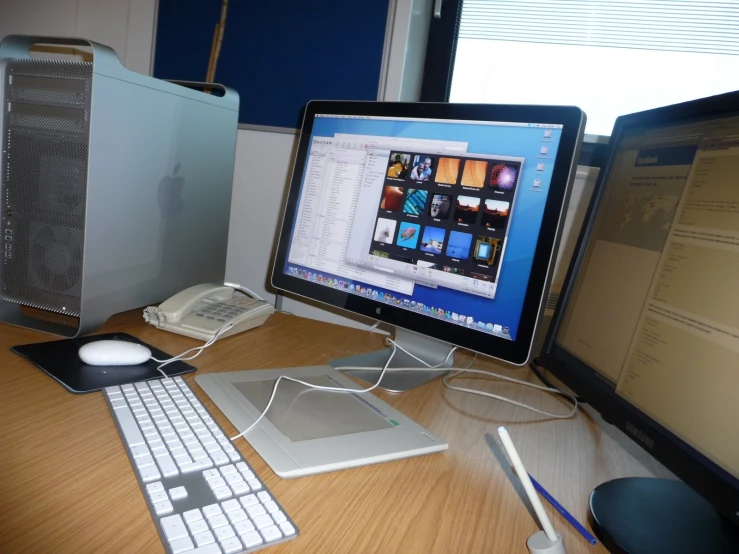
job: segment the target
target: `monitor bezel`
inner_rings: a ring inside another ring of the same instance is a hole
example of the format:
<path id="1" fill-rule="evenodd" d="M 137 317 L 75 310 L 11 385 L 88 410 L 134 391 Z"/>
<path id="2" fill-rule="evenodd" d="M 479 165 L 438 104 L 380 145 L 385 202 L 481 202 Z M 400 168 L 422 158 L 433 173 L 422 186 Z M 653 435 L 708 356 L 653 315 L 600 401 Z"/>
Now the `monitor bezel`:
<path id="1" fill-rule="evenodd" d="M 525 364 L 529 359 L 538 323 L 541 319 L 556 254 L 555 239 L 560 235 L 564 219 L 564 211 L 574 177 L 585 124 L 585 115 L 579 108 L 567 106 L 481 105 L 468 104 L 337 101 L 311 101 L 306 107 L 273 268 L 271 283 L 275 288 L 399 327 L 414 331 L 518 365 Z M 314 119 L 317 114 L 444 119 L 477 121 L 526 122 L 563 125 L 551 182 L 515 341 L 497 337 L 455 324 L 297 278 L 283 273 L 293 229 L 303 175 L 308 156 Z"/>
<path id="2" fill-rule="evenodd" d="M 569 352 L 556 341 L 563 320 L 565 308 L 573 293 L 576 277 L 584 258 L 585 250 L 592 233 L 604 193 L 604 184 L 611 169 L 620 139 L 628 131 L 638 128 L 646 128 L 669 124 L 678 125 L 700 120 L 733 115 L 739 116 L 739 91 L 621 116 L 616 120 L 609 144 L 605 164 L 599 173 L 584 222 L 566 275 L 557 306 L 547 333 L 542 354 L 538 362 L 575 393 L 600 413 L 605 421 L 617 427 L 647 452 L 707 500 L 736 525 L 739 526 L 739 480 L 642 411 L 617 394 L 614 385 L 586 363 Z"/>

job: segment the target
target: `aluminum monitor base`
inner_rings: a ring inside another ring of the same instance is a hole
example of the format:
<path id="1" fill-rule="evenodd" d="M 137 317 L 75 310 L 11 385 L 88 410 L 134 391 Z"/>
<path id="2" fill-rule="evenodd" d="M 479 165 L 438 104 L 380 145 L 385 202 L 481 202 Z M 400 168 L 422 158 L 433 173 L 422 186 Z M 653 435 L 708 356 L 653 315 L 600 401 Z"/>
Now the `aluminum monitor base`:
<path id="1" fill-rule="evenodd" d="M 398 349 L 392 359 L 388 369 L 382 379 L 379 388 L 392 392 L 403 392 L 410 390 L 447 374 L 447 369 L 440 370 L 428 368 L 408 354 Z M 448 353 L 453 347 L 449 344 L 414 332 L 398 328 L 394 337 L 394 342 L 431 365 L 449 369 L 453 366 L 454 356 Z M 375 384 L 393 349 L 386 349 L 334 360 L 328 363 L 335 368 L 351 366 L 374 368 L 378 369 L 360 370 L 346 370 L 341 372 L 371 384 Z M 393 368 L 419 368 L 406 371 L 394 371 Z"/>

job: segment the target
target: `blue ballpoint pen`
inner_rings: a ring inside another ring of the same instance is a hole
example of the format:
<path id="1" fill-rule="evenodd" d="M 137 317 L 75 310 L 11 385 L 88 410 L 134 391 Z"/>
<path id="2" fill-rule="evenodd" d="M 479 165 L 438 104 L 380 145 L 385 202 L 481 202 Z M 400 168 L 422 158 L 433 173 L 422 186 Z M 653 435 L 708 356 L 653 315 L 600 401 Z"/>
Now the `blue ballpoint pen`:
<path id="1" fill-rule="evenodd" d="M 569 523 L 592 545 L 597 544 L 597 539 L 582 525 L 555 499 L 551 495 L 548 491 L 529 474 L 529 476 L 534 487 Z"/>

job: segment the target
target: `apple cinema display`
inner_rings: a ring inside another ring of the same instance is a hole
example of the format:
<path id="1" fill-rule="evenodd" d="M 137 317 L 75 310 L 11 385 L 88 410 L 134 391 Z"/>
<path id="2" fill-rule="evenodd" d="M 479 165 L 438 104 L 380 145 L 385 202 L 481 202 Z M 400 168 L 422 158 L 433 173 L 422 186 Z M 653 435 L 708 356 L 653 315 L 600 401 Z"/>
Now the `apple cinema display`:
<path id="1" fill-rule="evenodd" d="M 272 276 L 274 287 L 395 326 L 395 342 L 439 370 L 387 371 L 380 386 L 392 390 L 406 390 L 444 373 L 453 362 L 450 352 L 453 344 L 520 365 L 528 361 L 552 270 L 552 258 L 583 129 L 584 113 L 573 107 L 431 104 L 315 101 L 307 104 Z M 389 358 L 389 350 L 331 362 L 334 367 L 350 365 L 381 369 Z M 393 355 L 390 368 L 416 367 L 420 363 L 398 349 Z M 536 168 L 547 130 L 552 135 L 546 139 L 548 163 L 542 172 Z M 377 380 L 377 369 L 349 373 L 373 383 Z M 520 182 L 532 182 L 535 175 L 542 180 L 541 191 L 518 186 Z M 498 187 L 489 186 L 491 168 L 496 168 Z M 408 176 L 401 176 L 407 159 L 411 161 Z"/>

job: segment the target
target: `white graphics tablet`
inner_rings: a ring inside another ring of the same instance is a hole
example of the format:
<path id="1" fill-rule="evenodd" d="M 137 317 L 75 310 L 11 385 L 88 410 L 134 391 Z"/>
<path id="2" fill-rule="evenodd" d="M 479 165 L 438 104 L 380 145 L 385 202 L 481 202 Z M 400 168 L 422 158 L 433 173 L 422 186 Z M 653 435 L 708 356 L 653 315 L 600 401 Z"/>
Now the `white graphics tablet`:
<path id="1" fill-rule="evenodd" d="M 281 380 L 273 402 L 265 417 L 244 437 L 278 476 L 288 478 L 332 471 L 442 451 L 448 449 L 448 444 L 370 393 L 358 394 L 320 391 L 286 380 Z M 197 375 L 194 379 L 237 429 L 244 430 L 258 418 L 268 403 L 276 379 L 281 375 L 297 378 L 312 384 L 350 389 L 361 389 L 356 383 L 328 365 L 267 370 L 255 370 Z"/>

